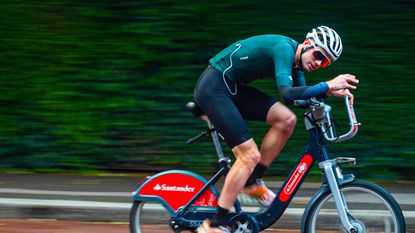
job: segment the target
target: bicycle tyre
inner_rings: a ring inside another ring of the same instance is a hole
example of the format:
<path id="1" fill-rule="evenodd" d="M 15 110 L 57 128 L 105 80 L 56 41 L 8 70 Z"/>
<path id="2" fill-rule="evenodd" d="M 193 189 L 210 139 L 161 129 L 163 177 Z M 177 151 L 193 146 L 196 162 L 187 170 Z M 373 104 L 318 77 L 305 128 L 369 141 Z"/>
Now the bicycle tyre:
<path id="1" fill-rule="evenodd" d="M 157 202 L 147 201 L 134 201 L 133 205 L 130 212 L 130 233 L 144 233 L 167 232 L 172 232 L 172 231 L 169 225 L 169 221 L 171 216 L 165 208 L 161 204 Z"/>
<path id="2" fill-rule="evenodd" d="M 340 190 L 346 201 L 349 215 L 349 220 L 354 226 L 358 226 L 358 233 L 366 232 L 378 232 L 405 233 L 405 221 L 400 207 L 391 194 L 381 187 L 372 183 L 360 181 L 355 181 L 341 186 Z M 310 208 L 307 216 L 305 216 L 304 227 L 306 233 L 327 232 L 347 232 L 342 226 L 330 190 L 328 189 L 320 195 L 319 195 Z"/>

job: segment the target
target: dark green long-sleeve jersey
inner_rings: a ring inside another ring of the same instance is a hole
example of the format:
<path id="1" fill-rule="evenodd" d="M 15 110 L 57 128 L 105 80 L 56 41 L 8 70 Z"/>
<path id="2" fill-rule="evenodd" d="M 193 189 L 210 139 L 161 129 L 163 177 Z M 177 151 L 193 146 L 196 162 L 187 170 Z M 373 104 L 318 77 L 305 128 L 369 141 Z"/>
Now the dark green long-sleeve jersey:
<path id="1" fill-rule="evenodd" d="M 282 86 L 286 85 L 291 86 L 301 86 L 305 85 L 305 81 L 303 72 L 297 69 L 293 69 L 295 52 L 299 44 L 291 38 L 279 35 L 260 35 L 238 41 L 229 46 L 210 59 L 210 64 L 215 68 L 222 72 L 233 81 L 237 84 L 244 83 L 248 83 L 256 79 L 275 76 L 277 85 Z"/>
<path id="2" fill-rule="evenodd" d="M 325 97 L 325 93 L 329 90 L 327 83 L 321 82 L 312 86 L 306 86 L 306 83 L 303 71 L 297 68 L 294 68 L 295 56 L 299 43 L 288 37 L 280 35 L 260 35 L 238 41 L 227 47 L 209 60 L 211 66 L 220 71 L 227 77 L 232 80 L 235 84 L 246 84 L 258 79 L 274 76 L 281 95 L 285 103 L 291 104 L 295 99 L 307 99 L 313 97 Z"/>

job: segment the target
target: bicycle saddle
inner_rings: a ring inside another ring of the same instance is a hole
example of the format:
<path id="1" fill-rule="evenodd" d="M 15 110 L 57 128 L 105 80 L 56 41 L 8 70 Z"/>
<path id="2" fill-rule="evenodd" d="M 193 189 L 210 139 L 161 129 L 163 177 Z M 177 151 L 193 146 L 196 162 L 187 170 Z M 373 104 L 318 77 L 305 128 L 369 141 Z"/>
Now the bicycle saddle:
<path id="1" fill-rule="evenodd" d="M 205 114 L 195 102 L 191 101 L 186 104 L 186 109 L 190 111 L 195 117 L 199 117 Z"/>

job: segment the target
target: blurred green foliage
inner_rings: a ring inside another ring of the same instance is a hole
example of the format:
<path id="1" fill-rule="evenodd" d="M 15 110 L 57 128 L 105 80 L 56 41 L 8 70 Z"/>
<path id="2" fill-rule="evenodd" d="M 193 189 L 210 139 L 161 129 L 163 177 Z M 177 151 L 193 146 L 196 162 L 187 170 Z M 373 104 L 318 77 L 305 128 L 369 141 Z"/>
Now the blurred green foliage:
<path id="1" fill-rule="evenodd" d="M 236 40 L 254 35 L 271 33 L 287 35 L 300 42 L 312 27 L 326 25 L 335 28 L 342 37 L 345 49 L 340 60 L 327 69 L 307 74 L 308 83 L 313 84 L 342 73 L 353 73 L 360 79 L 359 89 L 355 93 L 357 118 L 363 124 L 357 137 L 343 144 L 330 146 L 329 150 L 337 155 L 358 157 L 358 168 L 354 171 L 361 177 L 382 180 L 412 180 L 415 172 L 414 125 L 414 107 L 412 96 L 415 84 L 413 67 L 414 61 L 414 1 L 381 1 L 377 0 L 333 2 L 327 1 L 200 1 L 183 0 L 141 1 L 112 0 L 102 1 L 58 0 L 33 1 L 13 0 L 0 3 L 0 83 L 0 168 L 7 169 L 19 168 L 38 171 L 107 170 L 151 171 L 172 168 L 188 169 L 205 174 L 212 172 L 216 158 L 209 139 L 194 145 L 186 145 L 185 141 L 205 128 L 204 123 L 184 110 L 184 104 L 192 99 L 194 84 L 211 56 Z M 297 129 L 289 143 L 270 170 L 270 174 L 286 175 L 307 141 L 301 117 L 302 110 L 294 109 L 299 119 Z M 271 78 L 252 83 L 271 95 L 279 95 Z M 329 100 L 344 132 L 348 127 L 342 120 L 344 109 L 340 100 Z M 262 123 L 249 122 L 255 141 L 259 142 L 268 128 Z"/>

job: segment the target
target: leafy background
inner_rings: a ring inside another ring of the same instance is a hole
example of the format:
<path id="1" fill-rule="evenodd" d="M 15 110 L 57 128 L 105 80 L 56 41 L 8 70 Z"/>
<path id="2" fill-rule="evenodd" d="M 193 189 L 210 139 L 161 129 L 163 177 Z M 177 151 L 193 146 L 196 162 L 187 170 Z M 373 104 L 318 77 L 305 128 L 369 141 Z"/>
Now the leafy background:
<path id="1" fill-rule="evenodd" d="M 345 49 L 340 60 L 327 69 L 306 74 L 309 85 L 345 73 L 355 74 L 361 82 L 357 91 L 355 107 L 357 116 L 362 125 L 358 135 L 346 143 L 330 146 L 329 151 L 336 155 L 355 156 L 358 160 L 356 172 L 360 177 L 378 180 L 414 180 L 415 169 L 413 92 L 415 84 L 413 67 L 414 41 L 414 1 L 382 1 L 377 0 L 332 2 L 328 1 L 205 1 L 178 0 L 174 1 L 115 1 L 55 0 L 33 1 L 13 0 L 0 3 L 0 89 L 0 168 L 6 171 L 15 170 L 46 172 L 118 171 L 123 172 L 151 172 L 172 168 L 188 169 L 205 174 L 212 173 L 216 159 L 209 138 L 194 145 L 186 145 L 186 140 L 204 130 L 205 124 L 184 110 L 185 102 L 192 100 L 194 83 L 206 66 L 208 59 L 223 48 L 236 40 L 259 34 L 283 34 L 301 42 L 308 31 L 315 26 L 326 25 L 333 27 L 342 37 Z M 285 176 L 303 149 L 307 139 L 302 120 L 302 110 L 292 108 L 297 114 L 299 123 L 293 136 L 276 162 L 269 171 L 269 175 Z M 347 130 L 342 101 L 333 99 L 329 101 L 343 131 Z M 259 144 L 268 127 L 262 123 L 249 122 L 252 134 Z M 252 83 L 272 95 L 278 95 L 273 78 Z"/>

